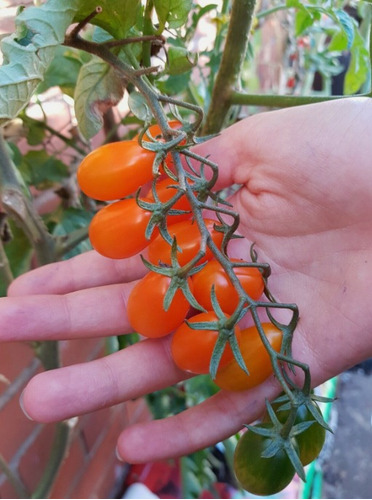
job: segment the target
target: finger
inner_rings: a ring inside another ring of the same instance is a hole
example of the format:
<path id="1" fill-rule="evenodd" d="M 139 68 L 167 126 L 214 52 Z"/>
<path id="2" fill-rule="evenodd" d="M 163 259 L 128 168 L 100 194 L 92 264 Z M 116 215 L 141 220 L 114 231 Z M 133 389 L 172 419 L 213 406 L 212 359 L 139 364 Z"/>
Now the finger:
<path id="1" fill-rule="evenodd" d="M 136 282 L 120 284 L 92 288 L 63 295 L 44 295 L 20 296 L 0 298 L 0 340 L 7 341 L 54 340 L 117 335 L 132 332 L 127 316 L 127 301 L 131 290 Z"/>
<path id="2" fill-rule="evenodd" d="M 176 368 L 170 357 L 169 350 L 169 338 L 144 340 L 125 349 L 100 359 L 38 374 L 30 381 L 23 393 L 23 406 L 27 414 L 32 418 L 41 422 L 49 422 L 61 420 L 129 400 L 174 384 L 187 377 L 185 373 Z"/>
<path id="3" fill-rule="evenodd" d="M 265 398 L 272 399 L 281 392 L 277 383 L 271 378 L 261 385 L 248 391 L 238 392 L 221 391 L 200 404 L 174 416 L 141 424 L 136 424 L 125 429 L 119 436 L 117 450 L 118 454 L 121 459 L 130 463 L 142 463 L 187 455 L 196 451 L 213 445 L 237 433 L 243 426 L 262 416 L 265 406 Z"/>
<path id="4" fill-rule="evenodd" d="M 146 273 L 146 269 L 139 255 L 126 259 L 118 259 L 118 260 L 106 258 L 94 251 L 90 251 L 67 260 L 43 266 L 27 273 L 17 278 L 10 286 L 8 292 L 8 296 L 39 294 L 63 294 L 75 291 L 80 289 L 100 286 L 114 283 L 129 282 L 140 278 Z"/>

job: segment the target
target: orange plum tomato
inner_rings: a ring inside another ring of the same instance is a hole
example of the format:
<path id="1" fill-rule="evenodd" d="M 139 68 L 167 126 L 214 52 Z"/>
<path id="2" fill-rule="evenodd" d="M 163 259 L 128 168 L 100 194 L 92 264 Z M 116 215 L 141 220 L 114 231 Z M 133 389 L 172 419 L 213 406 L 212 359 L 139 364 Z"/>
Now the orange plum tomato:
<path id="1" fill-rule="evenodd" d="M 197 374 L 205 374 L 209 373 L 210 362 L 219 332 L 216 330 L 192 329 L 185 321 L 175 332 L 172 338 L 171 347 L 171 351 L 172 357 L 176 365 L 182 370 Z M 217 321 L 217 315 L 213 312 L 207 312 L 195 315 L 188 320 L 188 323 L 205 322 Z M 220 366 L 224 366 L 233 359 L 233 353 L 229 344 L 227 342 L 220 362 Z M 239 340 L 240 331 L 239 327 L 235 327 L 235 334 Z"/>
<path id="2" fill-rule="evenodd" d="M 163 301 L 170 283 L 170 278 L 155 272 L 151 271 L 135 285 L 131 292 L 128 300 L 127 309 L 128 318 L 133 330 L 144 336 L 151 338 L 156 338 L 165 336 L 177 328 L 184 320 L 190 308 L 189 304 L 182 291 L 178 289 L 167 311 L 163 309 Z"/>
<path id="3" fill-rule="evenodd" d="M 94 249 L 102 255 L 114 259 L 118 259 L 131 257 L 146 248 L 150 242 L 145 236 L 145 231 L 151 216 L 151 212 L 144 210 L 139 206 L 134 198 L 114 202 L 106 206 L 98 211 L 93 218 L 89 227 L 89 238 Z M 158 231 L 155 227 L 155 235 Z"/>
<path id="4" fill-rule="evenodd" d="M 212 310 L 211 297 L 211 289 L 214 284 L 217 300 L 224 312 L 232 314 L 238 305 L 239 299 L 238 294 L 221 264 L 217 260 L 212 259 L 196 274 L 192 277 L 194 288 L 194 295 L 197 300 L 205 309 Z M 264 288 L 264 281 L 261 273 L 257 267 L 235 267 L 234 271 L 246 293 L 255 301 L 262 295 Z M 243 262 L 236 259 L 229 259 L 233 262 Z"/>
<path id="5" fill-rule="evenodd" d="M 262 342 L 256 327 L 253 326 L 242 330 L 239 343 L 240 351 L 245 362 L 249 375 L 246 374 L 238 364 L 234 358 L 227 364 L 218 368 L 216 377 L 214 381 L 221 389 L 232 391 L 243 391 L 254 387 L 265 381 L 273 372 L 270 358 Z M 279 352 L 282 341 L 282 332 L 269 322 L 262 325 L 266 337 L 273 349 Z"/>
<path id="6" fill-rule="evenodd" d="M 176 237 L 178 247 L 183 251 L 177 251 L 177 257 L 180 265 L 182 266 L 188 263 L 191 259 L 195 257 L 200 249 L 201 238 L 199 229 L 195 221 L 183 221 L 172 225 L 168 229 L 172 238 Z M 171 265 L 171 246 L 163 239 L 160 234 L 149 244 L 149 261 L 157 265 L 160 263 Z M 204 221 L 212 239 L 217 246 L 221 247 L 224 234 L 213 228 L 216 221 L 210 219 L 205 219 Z M 198 262 L 198 264 L 209 260 L 214 256 L 208 247 L 205 254 Z"/>
<path id="7" fill-rule="evenodd" d="M 152 169 L 155 153 L 142 148 L 136 140 L 109 143 L 99 147 L 90 153 L 84 158 L 79 167 L 77 173 L 78 182 L 82 191 L 88 196 L 94 199 L 104 201 L 111 201 L 123 198 L 135 192 L 140 187 L 150 181 L 153 177 Z"/>

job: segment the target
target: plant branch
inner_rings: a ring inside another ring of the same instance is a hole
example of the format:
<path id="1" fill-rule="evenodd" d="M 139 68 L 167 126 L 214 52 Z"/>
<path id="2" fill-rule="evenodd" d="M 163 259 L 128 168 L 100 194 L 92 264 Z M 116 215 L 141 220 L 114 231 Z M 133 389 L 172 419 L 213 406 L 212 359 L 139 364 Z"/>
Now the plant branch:
<path id="1" fill-rule="evenodd" d="M 56 424 L 56 428 L 51 450 L 50 456 L 42 477 L 37 487 L 33 493 L 31 498 L 43 499 L 48 498 L 54 483 L 57 473 L 66 453 L 69 440 L 70 430 L 71 429 L 67 420 Z"/>
<path id="2" fill-rule="evenodd" d="M 303 105 L 345 98 L 347 96 L 297 96 L 287 95 L 251 94 L 235 91 L 231 95 L 231 104 L 238 105 L 246 105 L 261 106 L 275 108 L 282 108 Z"/>
<path id="3" fill-rule="evenodd" d="M 231 105 L 231 95 L 237 83 L 246 52 L 254 11 L 256 4 L 256 0 L 234 0 L 232 8 L 226 42 L 219 70 L 217 74 L 213 90 L 209 109 L 203 129 L 202 135 L 206 135 L 219 132 L 223 126 L 227 114 Z"/>
<path id="4" fill-rule="evenodd" d="M 21 480 L 18 476 L 14 474 L 1 454 L 0 455 L 0 468 L 16 492 L 19 498 L 30 498 L 29 494 L 25 486 Z"/>

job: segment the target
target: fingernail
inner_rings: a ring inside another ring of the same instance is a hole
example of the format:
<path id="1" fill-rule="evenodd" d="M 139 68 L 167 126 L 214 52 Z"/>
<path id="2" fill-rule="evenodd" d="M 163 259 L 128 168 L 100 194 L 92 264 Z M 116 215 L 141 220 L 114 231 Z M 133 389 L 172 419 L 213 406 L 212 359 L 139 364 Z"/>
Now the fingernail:
<path id="1" fill-rule="evenodd" d="M 123 458 L 120 456 L 118 446 L 117 446 L 115 450 L 116 457 L 119 461 L 124 462 Z"/>
<path id="2" fill-rule="evenodd" d="M 19 401 L 20 406 L 24 414 L 29 420 L 33 421 L 33 420 L 27 412 L 24 407 L 24 390 L 21 394 Z"/>

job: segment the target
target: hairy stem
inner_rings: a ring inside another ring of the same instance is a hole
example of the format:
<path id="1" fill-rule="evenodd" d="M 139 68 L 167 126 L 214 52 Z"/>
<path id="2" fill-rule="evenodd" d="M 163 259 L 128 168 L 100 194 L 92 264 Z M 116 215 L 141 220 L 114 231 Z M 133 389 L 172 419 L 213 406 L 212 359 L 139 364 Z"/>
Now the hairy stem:
<path id="1" fill-rule="evenodd" d="M 203 135 L 211 134 L 220 131 L 223 126 L 226 117 L 231 105 L 231 97 L 234 87 L 237 83 L 245 55 L 249 37 L 249 34 L 256 4 L 256 0 L 234 0 L 232 8 L 228 31 L 224 50 L 219 70 L 217 74 L 212 94 L 211 102 L 203 129 Z"/>

